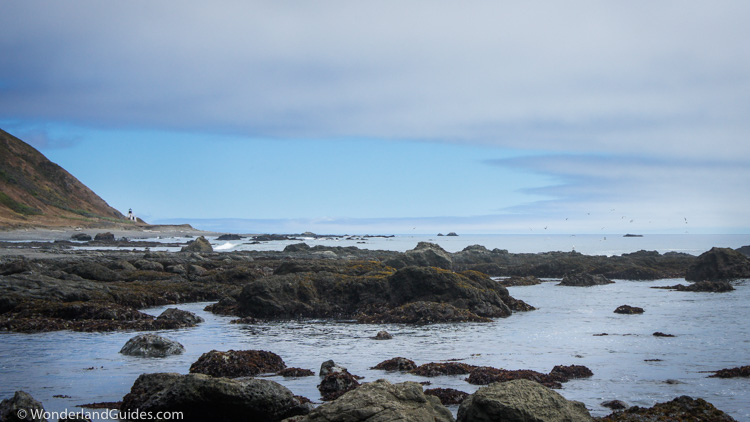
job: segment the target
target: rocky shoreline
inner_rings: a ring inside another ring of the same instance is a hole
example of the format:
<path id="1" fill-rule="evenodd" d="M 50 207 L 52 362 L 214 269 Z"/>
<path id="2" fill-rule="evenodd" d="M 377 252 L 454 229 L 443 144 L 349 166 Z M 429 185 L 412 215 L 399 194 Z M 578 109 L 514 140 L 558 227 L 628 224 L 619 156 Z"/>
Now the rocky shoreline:
<path id="1" fill-rule="evenodd" d="M 728 288 L 706 288 L 750 276 L 750 259 L 730 249 L 715 248 L 700 256 L 642 251 L 613 257 L 583 255 L 575 252 L 516 254 L 475 245 L 450 254 L 437 245 L 423 242 L 407 252 L 369 250 L 352 247 L 311 247 L 303 243 L 289 245 L 282 251 L 213 252 L 210 245 L 199 237 L 190 243 L 174 242 L 184 251 L 175 253 L 126 250 L 74 250 L 67 241 L 0 245 L 5 251 L 0 258 L 0 330 L 20 332 L 58 331 L 151 331 L 193 326 L 201 322 L 193 316 L 171 310 L 156 317 L 137 311 L 147 307 L 202 301 L 216 302 L 206 309 L 218 314 L 238 316 L 240 323 L 268 320 L 323 318 L 368 323 L 427 324 L 445 322 L 479 322 L 512 317 L 515 312 L 533 312 L 534 306 L 512 297 L 503 284 L 537 284 L 541 278 L 563 279 L 564 288 L 590 288 L 617 280 L 646 280 L 690 277 L 695 289 L 674 287 L 683 291 L 729 292 Z M 425 396 L 421 384 L 380 381 L 361 383 L 344 369 L 321 378 L 321 394 L 331 400 L 315 408 L 273 381 L 252 378 L 235 380 L 234 374 L 250 378 L 269 371 L 294 377 L 308 375 L 309 369 L 287 368 L 277 358 L 273 367 L 255 364 L 270 357 L 263 354 L 239 354 L 219 351 L 195 364 L 201 374 L 144 374 L 124 399 L 120 409 L 183 409 L 191 415 L 185 420 L 203 420 L 206 409 L 196 391 L 215 391 L 228 403 L 222 420 L 233 420 L 240 411 L 270 420 L 309 421 L 365 419 L 337 419 L 337 414 L 365 405 L 394 412 L 394 418 L 428 417 L 432 420 L 454 420 L 437 397 L 462 402 L 457 419 L 467 421 L 496 416 L 477 416 L 497 400 L 528 401 L 528 394 L 548 396 L 551 404 L 565 399 L 550 389 L 569 379 L 589 376 L 588 367 L 557 366 L 548 374 L 532 371 L 470 366 L 462 363 L 435 363 L 418 366 L 404 358 L 390 366 L 382 361 L 383 369 L 408 370 L 415 374 L 465 374 L 469 383 L 487 385 L 474 394 L 436 389 Z M 660 415 L 709 409 L 710 403 L 679 397 L 672 404 L 651 408 Z M 578 404 L 559 402 L 568 420 L 592 420 L 587 411 Z M 601 420 L 636 420 L 648 410 L 629 408 Z M 140 240 L 90 240 L 110 245 L 138 247 Z M 0 405 L 5 410 L 30 400 L 21 393 Z M 179 401 L 174 404 L 149 401 L 159 390 Z M 132 346 L 137 355 L 151 344 L 180 348 L 151 337 L 146 345 Z M 228 367 L 236 355 L 242 371 Z M 242 400 L 260 397 L 265 401 L 249 405 Z M 744 368 L 724 372 L 744 376 Z"/>

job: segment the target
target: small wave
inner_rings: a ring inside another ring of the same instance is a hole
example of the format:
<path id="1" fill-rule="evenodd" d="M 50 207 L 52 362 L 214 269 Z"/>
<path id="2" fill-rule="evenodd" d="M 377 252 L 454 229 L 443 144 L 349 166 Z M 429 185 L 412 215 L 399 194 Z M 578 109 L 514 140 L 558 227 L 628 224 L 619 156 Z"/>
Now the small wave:
<path id="1" fill-rule="evenodd" d="M 230 243 L 232 242 L 227 242 L 223 244 L 215 247 L 214 250 L 227 250 L 231 249 L 237 245 Z"/>

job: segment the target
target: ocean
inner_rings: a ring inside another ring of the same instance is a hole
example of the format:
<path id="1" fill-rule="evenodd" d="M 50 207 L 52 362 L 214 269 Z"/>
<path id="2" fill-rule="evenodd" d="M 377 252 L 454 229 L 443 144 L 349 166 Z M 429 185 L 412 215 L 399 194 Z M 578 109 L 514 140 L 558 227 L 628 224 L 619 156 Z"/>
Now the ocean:
<path id="1" fill-rule="evenodd" d="M 704 398 L 739 421 L 750 421 L 750 380 L 709 378 L 707 372 L 750 364 L 750 286 L 746 279 L 735 283 L 736 290 L 728 293 L 701 293 L 669 291 L 650 287 L 684 283 L 683 278 L 652 281 L 615 280 L 614 284 L 582 288 L 557 286 L 555 281 L 509 288 L 511 295 L 539 309 L 486 323 L 444 324 L 425 326 L 389 324 L 374 325 L 315 320 L 272 322 L 246 326 L 228 323 L 233 318 L 214 315 L 202 310 L 208 303 L 171 305 L 200 314 L 206 321 L 194 328 L 155 332 L 184 344 L 186 354 L 153 360 L 119 355 L 118 351 L 136 332 L 96 333 L 58 332 L 32 334 L 0 333 L 0 398 L 8 398 L 17 390 L 28 391 L 50 411 L 77 410 L 78 404 L 122 400 L 139 374 L 151 372 L 187 372 L 192 362 L 209 350 L 265 349 L 281 356 L 288 365 L 317 371 L 324 360 L 332 359 L 368 381 L 384 378 L 396 383 L 407 380 L 432 382 L 428 388 L 447 387 L 472 393 L 479 387 L 467 383 L 464 376 L 421 377 L 369 369 L 382 361 L 401 355 L 419 364 L 457 359 L 467 363 L 509 369 L 530 369 L 547 373 L 556 365 L 585 365 L 593 371 L 594 377 L 570 381 L 557 391 L 568 399 L 583 401 L 595 417 L 611 413 L 600 403 L 615 399 L 645 407 L 683 395 Z M 737 247 L 750 244 L 750 236 L 669 235 L 624 238 L 620 236 L 501 236 L 402 236 L 359 240 L 305 239 L 309 245 L 324 244 L 398 250 L 412 249 L 419 241 L 434 241 L 453 253 L 473 243 L 518 252 L 565 251 L 574 249 L 585 254 L 614 255 L 643 249 L 699 254 L 713 246 Z M 270 376 L 296 393 L 318 401 L 317 376 L 292 379 Z M 261 245 L 247 245 L 245 240 L 226 242 L 213 240 L 214 247 L 231 244 L 225 251 L 259 247 L 277 250 L 294 241 L 267 242 Z M 622 315 L 613 313 L 614 308 L 624 304 L 645 308 L 643 315 Z M 384 329 L 395 337 L 387 341 L 376 341 L 369 338 Z M 157 316 L 165 307 L 143 310 Z M 676 337 L 654 337 L 657 330 Z"/>

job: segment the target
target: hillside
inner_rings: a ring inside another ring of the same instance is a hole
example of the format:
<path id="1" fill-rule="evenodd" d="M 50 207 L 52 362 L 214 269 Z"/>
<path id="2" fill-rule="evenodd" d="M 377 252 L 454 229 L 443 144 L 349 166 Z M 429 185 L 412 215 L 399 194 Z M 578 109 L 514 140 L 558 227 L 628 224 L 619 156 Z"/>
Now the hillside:
<path id="1" fill-rule="evenodd" d="M 12 135 L 0 129 L 0 229 L 7 229 L 27 227 L 89 227 L 132 226 L 136 224 L 128 221 L 120 212 L 109 206 L 106 202 L 64 169 L 51 161 L 34 148 Z"/>

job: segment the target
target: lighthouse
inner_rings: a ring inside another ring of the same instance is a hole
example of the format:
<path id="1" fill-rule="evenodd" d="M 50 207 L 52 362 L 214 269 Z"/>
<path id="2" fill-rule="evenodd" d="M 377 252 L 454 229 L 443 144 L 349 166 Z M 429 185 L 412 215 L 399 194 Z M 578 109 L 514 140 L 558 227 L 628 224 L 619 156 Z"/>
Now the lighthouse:
<path id="1" fill-rule="evenodd" d="M 128 220 L 135 222 L 137 222 L 137 220 L 136 216 L 133 214 L 132 209 L 129 209 L 127 216 Z"/>

